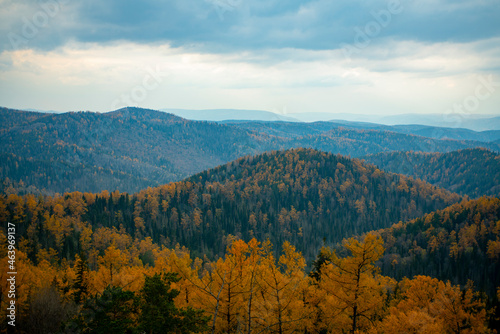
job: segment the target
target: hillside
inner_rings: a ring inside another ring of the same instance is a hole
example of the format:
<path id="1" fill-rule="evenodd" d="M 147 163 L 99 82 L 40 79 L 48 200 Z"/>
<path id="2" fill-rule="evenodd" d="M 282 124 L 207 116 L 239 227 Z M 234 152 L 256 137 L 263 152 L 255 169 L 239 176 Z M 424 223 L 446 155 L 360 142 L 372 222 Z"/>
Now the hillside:
<path id="1" fill-rule="evenodd" d="M 436 142 L 458 141 L 462 145 L 466 145 L 470 147 L 477 147 L 480 141 L 484 145 L 498 150 L 498 146 L 489 143 L 500 138 L 500 130 L 485 131 L 479 132 L 467 129 L 457 128 L 434 127 L 419 125 L 395 125 L 391 126 L 364 122 L 352 122 L 339 120 L 327 121 L 329 122 L 322 121 L 310 123 L 293 122 L 233 121 L 220 122 L 224 124 L 229 124 L 250 130 L 286 137 L 293 137 L 318 134 L 323 133 L 341 128 L 345 130 L 357 130 L 352 133 L 362 132 L 375 133 L 379 132 L 400 134 L 399 138 L 407 145 L 411 145 L 410 137 L 417 137 L 412 140 L 427 138 L 440 139 L 442 141 L 428 141 L 425 143 L 438 143 Z M 438 150 L 446 150 L 445 146 L 442 148 L 438 145 Z"/>
<path id="2" fill-rule="evenodd" d="M 430 268 L 420 264 L 434 261 L 419 246 L 424 236 L 416 236 L 421 240 L 413 240 L 409 256 L 402 258 L 390 252 L 384 257 L 384 240 L 379 233 L 368 233 L 361 238 L 344 239 L 338 253 L 322 247 L 322 259 L 313 275 L 308 276 L 303 255 L 290 243 L 282 243 L 280 258 L 276 257 L 272 244 L 251 239 L 247 242 L 231 238 L 222 257 L 214 261 L 192 257 L 186 247 L 164 248 L 137 233 L 134 238 L 121 229 L 100 228 L 93 231 L 74 216 L 81 209 L 75 198 L 55 199 L 54 216 L 48 219 L 46 232 L 57 232 L 56 237 L 64 237 L 64 231 L 54 229 L 65 204 L 73 214 L 69 219 L 79 230 L 82 249 L 72 262 L 54 249 L 33 249 L 27 239 L 20 241 L 15 264 L 20 270 L 16 277 L 16 305 L 20 306 L 15 318 L 19 320 L 18 333 L 102 332 L 112 326 L 106 333 L 135 333 L 151 328 L 151 332 L 161 333 L 166 327 L 172 332 L 232 333 L 244 326 L 245 332 L 308 333 L 416 333 L 424 329 L 426 333 L 492 333 L 498 327 L 498 299 L 488 298 L 469 281 L 464 285 L 458 285 L 421 274 Z M 475 221 L 481 221 L 481 237 L 470 233 L 472 228 L 466 225 L 459 233 L 458 242 L 451 240 L 451 253 L 464 256 L 462 242 L 490 240 L 486 251 L 493 259 L 498 257 L 498 229 L 490 223 L 498 218 L 498 200 L 483 199 L 475 203 L 461 203 L 443 211 L 455 216 L 462 206 L 472 211 Z M 498 284 L 498 276 L 481 267 L 481 262 L 466 261 L 453 264 L 465 268 L 469 277 L 489 277 L 488 286 Z M 7 235 L 0 229 L 1 248 L 0 277 L 6 292 L 11 268 L 7 259 Z M 410 264 L 407 269 L 419 268 L 419 275 L 398 280 L 380 274 L 376 264 L 391 268 L 388 274 L 392 276 L 400 272 L 399 263 Z M 403 248 L 407 244 L 394 242 L 391 230 L 382 231 L 386 246 Z M 27 215 L 37 210 L 31 195 L 26 199 Z M 423 231 L 416 221 L 406 224 L 409 228 L 402 232 Z M 8 301 L 2 300 L 1 316 L 8 316 Z M 31 224 L 27 234 L 37 237 L 37 227 Z M 1 322 L 1 332 L 8 332 L 6 322 Z M 439 227 L 439 238 L 448 224 Z M 464 249 L 466 258 L 475 250 Z M 431 238 L 429 244 L 441 246 Z M 5 219 L 4 211 L 0 211 L 0 219 Z M 396 232 L 397 242 L 403 238 Z M 18 206 L 14 216 L 21 214 Z M 424 232 L 432 235 L 432 228 Z M 35 260 L 29 259 L 36 252 Z"/>
<path id="3" fill-rule="evenodd" d="M 330 121 L 335 124 L 341 124 L 348 128 L 368 129 L 384 131 L 388 131 L 406 134 L 411 134 L 419 136 L 437 139 L 444 139 L 467 140 L 487 142 L 491 142 L 500 139 L 500 130 L 476 131 L 464 128 L 457 128 L 441 127 L 415 124 L 401 125 L 384 125 L 375 123 L 338 121 Z"/>
<path id="4" fill-rule="evenodd" d="M 500 198 L 484 198 L 478 200 L 464 201 L 443 210 L 435 212 L 405 223 L 399 223 L 388 229 L 380 231 L 385 243 L 386 252 L 379 264 L 382 269 L 382 273 L 400 279 L 405 276 L 410 278 L 416 275 L 426 275 L 465 286 L 470 278 L 477 289 L 487 292 L 491 296 L 496 295 L 496 289 L 500 284 Z"/>
<path id="5" fill-rule="evenodd" d="M 90 226 L 94 231 L 100 227 L 121 229 L 130 235 L 142 238 L 150 236 L 155 243 L 173 247 L 178 243 L 199 255 L 204 254 L 210 258 L 223 254 L 232 235 L 247 240 L 253 237 L 263 241 L 268 239 L 277 246 L 289 240 L 311 261 L 323 241 L 334 243 L 352 235 L 389 226 L 395 222 L 411 219 L 447 206 L 460 200 L 459 196 L 417 180 L 394 174 L 389 174 L 355 160 L 309 149 L 295 149 L 242 158 L 228 164 L 196 175 L 184 181 L 145 190 L 133 195 L 106 192 L 100 195 L 73 193 L 54 198 L 38 199 L 31 197 L 22 198 L 14 195 L 2 200 L 7 201 L 8 217 L 14 222 L 25 222 L 19 226 L 20 237 L 29 231 L 33 234 L 27 240 L 33 249 L 54 249 L 60 253 L 72 256 L 82 248 L 77 221 Z M 54 226 L 54 230 L 46 231 L 47 224 Z M 20 207 L 23 214 L 17 213 Z"/>
<path id="6" fill-rule="evenodd" d="M 25 193 L 37 189 L 36 193 L 51 194 L 75 191 L 94 192 L 118 190 L 133 193 L 145 188 L 180 180 L 201 171 L 218 166 L 246 155 L 251 155 L 273 150 L 306 147 L 355 157 L 382 152 L 401 150 L 440 152 L 476 147 L 487 147 L 498 152 L 499 144 L 473 141 L 439 140 L 386 131 L 355 129 L 332 123 L 238 122 L 222 124 L 186 120 L 163 112 L 134 108 L 127 108 L 104 114 L 82 112 L 58 114 L 48 114 L 0 109 L 0 120 L 5 121 L 0 128 L 1 155 L 6 158 L 0 161 L 0 180 L 9 179 L 7 189 L 11 192 Z"/>
<path id="7" fill-rule="evenodd" d="M 16 111 L 4 110 L 0 113 L 5 118 L 11 118 L 15 120 L 10 127 L 0 130 L 1 153 L 10 155 L 10 160 L 1 162 L 0 177 L 27 184 L 32 180 L 36 188 L 59 193 L 78 190 L 92 192 L 97 192 L 107 189 L 134 192 L 147 187 L 178 180 L 203 170 L 237 158 L 242 155 L 256 153 L 267 149 L 256 136 L 225 126 L 212 123 L 188 121 L 166 113 L 134 108 L 128 108 L 105 114 L 87 113 L 46 114 L 20 113 Z M 93 175 L 91 182 L 81 178 L 81 174 Z M 56 178 L 50 176 L 54 171 L 48 166 L 54 166 L 58 173 Z M 12 164 L 11 159 L 18 159 L 17 163 Z M 36 169 L 31 171 L 29 165 Z"/>
<path id="8" fill-rule="evenodd" d="M 3 280 L 8 270 L 6 221 L 16 226 L 18 281 L 18 293 L 20 327 L 30 334 L 43 325 L 57 330 L 63 326 L 95 326 L 95 305 L 112 305 L 129 311 L 132 298 L 141 305 L 140 315 L 148 314 L 152 303 L 143 293 L 154 279 L 161 295 L 169 291 L 169 309 L 194 307 L 209 320 L 216 332 L 234 332 L 241 323 L 263 332 L 272 327 L 283 326 L 285 332 L 337 332 L 356 331 L 409 332 L 424 325 L 437 333 L 468 329 L 480 332 L 499 327 L 494 314 L 496 288 L 499 284 L 498 259 L 500 255 L 500 199 L 488 198 L 459 202 L 461 197 L 418 180 L 384 172 L 361 161 L 310 149 L 293 149 L 245 157 L 182 181 L 148 189 L 132 195 L 117 192 L 96 194 L 74 192 L 55 197 L 0 195 L 0 232 Z M 307 275 L 306 263 L 315 257 L 323 240 L 330 245 L 370 230 L 362 239 L 352 238 L 343 241 L 338 253 L 326 253 L 317 275 Z M 123 313 L 132 329 L 147 321 L 131 313 Z M 54 318 L 44 317 L 46 304 L 61 315 Z M 486 291 L 492 299 L 486 299 L 477 289 Z M 356 313 L 359 318 L 356 327 L 351 320 Z M 391 223 L 418 217 L 406 223 Z M 420 298 L 419 291 L 426 291 L 425 299 Z M 476 285 L 465 284 L 470 277 Z M 160 314 L 153 322 L 163 321 Z"/>
<path id="9" fill-rule="evenodd" d="M 4 179 L 0 184 L 0 193 L 9 193 L 53 195 L 55 192 L 60 193 L 69 192 L 79 185 L 84 185 L 82 187 L 84 191 L 95 192 L 99 192 L 105 189 L 114 189 L 120 184 L 126 184 L 128 188 L 140 190 L 148 186 L 155 186 L 160 185 L 159 179 L 152 179 L 141 178 L 138 174 L 133 171 L 127 173 L 120 171 L 115 171 L 94 166 L 87 166 L 81 163 L 70 163 L 60 160 L 52 161 L 29 158 L 24 158 L 8 153 L 6 154 L 0 154 L 1 165 L 0 170 L 0 180 Z"/>
<path id="10" fill-rule="evenodd" d="M 406 175 L 421 179 L 442 188 L 475 198 L 486 195 L 491 196 L 500 196 L 500 158 L 499 154 L 483 149 L 467 149 L 463 150 L 445 153 L 399 152 L 381 153 L 364 157 L 363 159 L 378 166 L 383 170 Z"/>

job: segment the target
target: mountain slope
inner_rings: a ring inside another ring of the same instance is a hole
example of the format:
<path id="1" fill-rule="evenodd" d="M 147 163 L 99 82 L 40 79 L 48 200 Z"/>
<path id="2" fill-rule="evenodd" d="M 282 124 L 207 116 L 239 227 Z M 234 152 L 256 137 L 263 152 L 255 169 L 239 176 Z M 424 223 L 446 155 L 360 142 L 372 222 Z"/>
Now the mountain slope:
<path id="1" fill-rule="evenodd" d="M 385 173 L 360 161 L 310 149 L 295 149 L 242 158 L 214 169 L 203 172 L 183 181 L 145 190 L 133 195 L 106 192 L 98 196 L 73 192 L 62 197 L 41 199 L 36 207 L 37 215 L 30 214 L 34 203 L 28 204 L 28 200 L 20 200 L 14 195 L 7 198 L 8 217 L 15 222 L 24 221 L 19 226 L 19 235 L 26 235 L 28 230 L 38 235 L 30 235 L 29 239 L 35 242 L 43 240 L 43 248 L 53 248 L 62 254 L 72 254 L 81 248 L 80 230 L 70 230 L 79 226 L 79 222 L 88 222 L 94 230 L 100 227 L 114 228 L 137 237 L 151 237 L 153 242 L 173 247 L 178 243 L 189 248 L 195 255 L 212 257 L 223 254 L 233 235 L 248 241 L 252 236 L 262 241 L 269 239 L 276 246 L 288 240 L 304 253 L 307 259 L 312 260 L 323 240 L 332 243 L 339 242 L 345 237 L 375 229 L 387 227 L 398 221 L 414 218 L 437 209 L 441 209 L 460 200 L 459 196 L 417 180 L 394 174 Z M 55 226 L 54 234 L 67 233 L 63 236 L 47 238 L 46 226 Z M 19 205 L 26 208 L 22 215 L 18 215 Z"/>
<path id="2" fill-rule="evenodd" d="M 105 114 L 87 113 L 46 114 L 33 120 L 29 118 L 19 121 L 0 133 L 1 149 L 3 154 L 13 154 L 23 161 L 27 159 L 41 166 L 54 164 L 64 168 L 60 171 L 67 173 L 67 177 L 59 182 L 53 179 L 50 184 L 42 179 L 51 173 L 51 170 L 36 170 L 43 176 L 35 186 L 40 189 L 44 188 L 57 192 L 80 190 L 96 192 L 106 189 L 134 192 L 149 186 L 175 181 L 216 165 L 224 163 L 245 154 L 250 154 L 266 150 L 258 137 L 229 127 L 212 123 L 188 121 L 172 115 L 155 111 L 132 108 L 128 108 Z M 10 178 L 15 181 L 24 180 L 30 175 L 19 170 L 7 169 L 6 162 L 2 162 L 1 176 Z M 77 182 L 81 173 L 93 173 L 94 169 L 98 171 L 99 178 L 108 179 L 103 183 L 85 183 Z M 108 177 L 111 172 L 133 176 L 132 182 Z M 10 112 L 5 118 L 17 119 L 18 113 Z"/>
<path id="3" fill-rule="evenodd" d="M 327 132 L 313 136 L 305 136 L 297 140 L 294 144 L 298 147 L 311 147 L 321 150 L 359 157 L 366 154 L 373 154 L 372 152 L 402 151 L 403 150 L 417 150 L 427 152 L 447 152 L 466 148 L 483 147 L 498 151 L 499 149 L 498 144 L 469 141 L 461 141 L 444 139 L 440 140 L 418 136 L 401 134 L 387 131 L 365 130 L 351 130 L 340 127 Z"/>
<path id="4" fill-rule="evenodd" d="M 93 166 L 87 166 L 81 163 L 68 163 L 64 161 L 56 161 L 40 160 L 29 158 L 23 158 L 10 153 L 4 154 L 0 154 L 0 159 L 2 162 L 0 166 L 0 179 L 4 180 L 0 185 L 0 193 L 18 193 L 23 194 L 30 193 L 34 194 L 51 195 L 55 192 L 60 194 L 73 191 L 79 185 L 85 185 L 82 190 L 93 192 L 99 192 L 105 189 L 115 189 L 117 184 L 125 184 L 130 188 L 143 189 L 148 186 L 155 185 L 160 185 L 159 180 L 142 178 L 132 174 Z"/>
<path id="5" fill-rule="evenodd" d="M 415 177 L 423 180 L 435 185 L 463 195 L 467 195 L 476 198 L 485 195 L 500 196 L 500 155 L 496 153 L 483 149 L 467 149 L 446 153 L 399 152 L 381 153 L 364 157 L 363 159 L 378 166 L 383 170 Z"/>
<path id="6" fill-rule="evenodd" d="M 14 127 L 16 127 L 34 122 L 41 118 L 48 116 L 47 114 L 36 112 L 16 110 L 0 107 L 0 134 Z"/>
<path id="7" fill-rule="evenodd" d="M 11 158 L 0 161 L 0 179 L 9 179 L 11 184 L 25 184 L 22 190 L 37 189 L 49 194 L 77 191 L 98 192 L 103 190 L 135 192 L 145 188 L 183 179 L 198 172 L 229 162 L 242 156 L 256 154 L 271 150 L 306 147 L 355 157 L 394 150 L 435 151 L 444 152 L 472 147 L 486 147 L 496 151 L 500 150 L 500 144 L 470 141 L 438 140 L 386 131 L 350 129 L 331 123 L 240 122 L 221 124 L 186 120 L 163 112 L 134 108 L 126 108 L 104 114 L 84 112 L 59 114 L 45 114 L 4 109 L 0 110 L 0 119 L 5 120 L 0 129 L 0 153 Z"/>
<path id="8" fill-rule="evenodd" d="M 492 147 L 498 150 L 498 146 L 490 143 L 500 138 L 500 130 L 479 132 L 467 129 L 461 129 L 437 127 L 418 125 L 383 125 L 374 123 L 358 122 L 352 122 L 336 120 L 335 121 L 307 123 L 267 122 L 247 122 L 243 121 L 237 122 L 232 122 L 235 126 L 275 135 L 280 135 L 284 137 L 297 137 L 298 134 L 307 135 L 313 135 L 330 131 L 335 129 L 342 128 L 359 131 L 368 130 L 380 132 L 393 132 L 405 135 L 411 135 L 435 139 L 450 140 L 456 140 L 465 143 L 471 147 L 481 146 L 480 142 L 484 145 Z M 401 138 L 408 138 L 408 136 L 401 136 Z M 407 142 L 407 139 L 402 140 Z"/>
<path id="9" fill-rule="evenodd" d="M 500 282 L 500 199 L 483 197 L 477 200 L 465 201 L 440 211 L 435 212 L 405 223 L 401 223 L 387 229 L 379 231 L 385 242 L 386 253 L 379 264 L 382 269 L 382 274 L 389 275 L 399 280 L 405 276 L 410 278 L 416 275 L 427 275 L 443 280 L 449 280 L 454 284 L 466 285 L 468 280 L 473 280 L 476 288 L 486 292 L 493 297 Z"/>

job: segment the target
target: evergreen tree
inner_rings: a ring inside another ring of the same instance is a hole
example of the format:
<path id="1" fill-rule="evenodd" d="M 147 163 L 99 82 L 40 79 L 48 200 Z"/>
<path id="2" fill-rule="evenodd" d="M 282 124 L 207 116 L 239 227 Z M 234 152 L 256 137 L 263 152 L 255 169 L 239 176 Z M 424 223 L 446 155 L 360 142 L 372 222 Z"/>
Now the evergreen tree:
<path id="1" fill-rule="evenodd" d="M 73 285 L 74 290 L 73 295 L 74 301 L 78 304 L 87 296 L 88 292 L 88 281 L 87 277 L 89 268 L 88 267 L 87 260 L 84 254 L 82 253 L 77 257 L 75 265 L 76 271 L 76 279 Z"/>
<path id="2" fill-rule="evenodd" d="M 101 294 L 97 294 L 86 301 L 78 317 L 71 322 L 67 328 L 80 333 L 113 334 L 136 333 L 137 324 L 136 323 L 136 316 L 138 312 L 138 300 L 133 292 L 124 290 L 119 287 L 114 287 L 108 286 Z"/>
<path id="3" fill-rule="evenodd" d="M 189 307 L 186 309 L 179 309 L 175 306 L 174 299 L 179 295 L 179 291 L 170 287 L 172 282 L 179 282 L 177 274 L 171 273 L 162 275 L 156 274 L 153 276 L 147 276 L 141 294 L 142 299 L 141 304 L 140 329 L 145 332 L 150 334 L 157 333 L 197 333 L 202 331 L 208 329 L 207 324 L 210 318 L 203 315 L 203 311 L 193 309 Z"/>

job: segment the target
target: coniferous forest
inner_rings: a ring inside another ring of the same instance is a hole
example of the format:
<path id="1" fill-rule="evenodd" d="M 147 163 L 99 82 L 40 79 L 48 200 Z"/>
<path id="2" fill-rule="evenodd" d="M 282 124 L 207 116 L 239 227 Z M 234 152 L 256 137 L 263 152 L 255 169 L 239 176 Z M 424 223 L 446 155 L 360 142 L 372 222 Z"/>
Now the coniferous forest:
<path id="1" fill-rule="evenodd" d="M 467 149 L 443 153 L 403 152 L 399 152 L 381 153 L 364 157 L 366 161 L 374 164 L 385 170 L 410 176 L 421 179 L 437 186 L 457 193 L 475 198 L 485 195 L 500 197 L 500 158 L 498 153 L 480 148 L 475 149 Z"/>
<path id="2" fill-rule="evenodd" d="M 61 117 L 8 110 L 0 134 L 2 141 L 2 193 L 0 197 L 0 259 L 1 317 L 9 319 L 9 267 L 16 267 L 16 333 L 492 333 L 500 327 L 500 200 L 498 196 L 498 153 L 483 147 L 473 141 L 439 140 L 373 130 L 348 129 L 325 123 L 308 125 L 192 122 L 167 114 L 124 109 L 106 116 L 80 112 Z M 142 139 L 126 152 L 130 138 L 120 136 L 131 129 L 162 133 L 171 141 L 146 150 L 149 140 L 145 132 L 138 135 Z M 433 153 L 399 152 L 383 153 L 396 146 L 421 147 L 432 142 Z M 123 184 L 125 189 L 143 188 L 132 192 L 117 191 L 116 184 Z M 80 126 L 95 130 L 91 135 L 80 135 Z M 64 191 L 88 183 L 90 190 Z M 2 321 L 1 332 L 7 332 L 8 324 Z M 396 169 L 411 164 L 412 169 Z"/>
<path id="3" fill-rule="evenodd" d="M 52 195 L 76 191 L 98 193 L 104 190 L 134 193 L 146 188 L 183 180 L 187 177 L 235 160 L 241 157 L 270 151 L 297 148 L 310 148 L 351 157 L 361 157 L 371 154 L 395 151 L 450 152 L 462 149 L 483 147 L 493 152 L 500 152 L 500 144 L 490 141 L 438 139 L 368 128 L 350 128 L 331 122 L 297 123 L 268 122 L 238 123 L 223 123 L 192 121 L 159 111 L 135 108 L 125 108 L 108 113 L 74 112 L 59 114 L 49 114 L 0 108 L 0 141 L 2 145 L 0 153 L 0 190 L 7 192 L 36 193 Z M 467 178 L 472 187 L 477 187 L 477 180 Z M 423 179 L 428 174 L 409 174 Z M 405 174 L 406 171 L 394 171 L 389 166 L 388 170 Z"/>

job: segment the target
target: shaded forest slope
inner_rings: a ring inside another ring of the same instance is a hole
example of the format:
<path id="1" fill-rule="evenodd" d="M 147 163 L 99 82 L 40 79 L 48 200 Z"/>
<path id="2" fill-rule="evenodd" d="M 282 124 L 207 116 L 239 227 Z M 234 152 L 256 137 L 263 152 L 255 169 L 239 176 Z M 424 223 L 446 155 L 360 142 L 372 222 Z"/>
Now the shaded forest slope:
<path id="1" fill-rule="evenodd" d="M 437 186 L 457 193 L 475 198 L 486 195 L 489 196 L 500 196 L 500 155 L 494 152 L 484 149 L 466 149 L 458 151 L 443 153 L 399 152 L 381 153 L 364 157 L 363 159 L 378 166 L 382 169 L 387 171 L 406 175 L 421 179 Z"/>
<path id="2" fill-rule="evenodd" d="M 464 201 L 453 205 L 445 209 L 431 213 L 405 223 L 399 223 L 385 230 L 379 231 L 384 240 L 385 253 L 379 264 L 383 274 L 399 279 L 405 276 L 410 278 L 416 275 L 428 275 L 443 280 L 449 280 L 454 284 L 466 285 L 468 280 L 472 280 L 478 289 L 486 292 L 491 296 L 496 295 L 496 289 L 500 284 L 500 199 L 484 197 L 477 200 Z"/>

